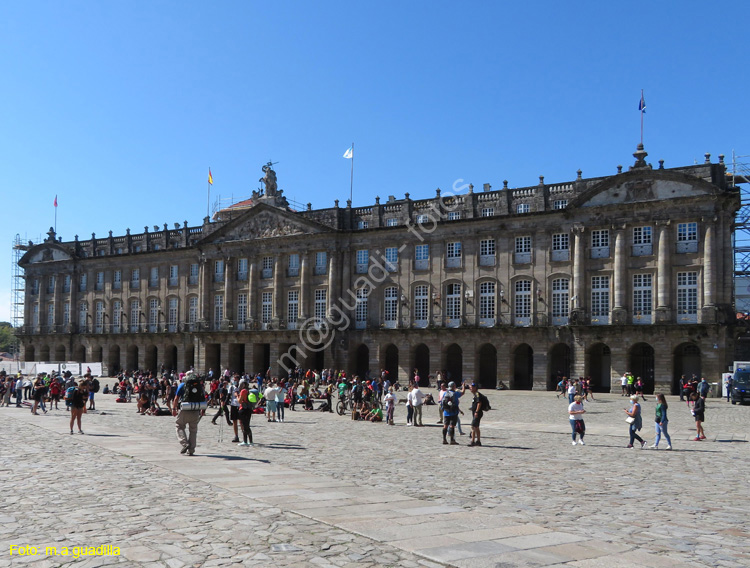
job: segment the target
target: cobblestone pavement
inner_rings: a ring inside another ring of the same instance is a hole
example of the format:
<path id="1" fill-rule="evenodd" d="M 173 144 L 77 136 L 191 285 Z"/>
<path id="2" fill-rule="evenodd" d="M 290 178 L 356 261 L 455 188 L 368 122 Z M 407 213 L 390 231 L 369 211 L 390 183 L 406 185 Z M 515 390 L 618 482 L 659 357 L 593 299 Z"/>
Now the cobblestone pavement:
<path id="1" fill-rule="evenodd" d="M 694 423 L 685 404 L 669 396 L 673 451 L 626 449 L 625 398 L 604 394 L 586 405 L 587 445 L 571 447 L 566 403 L 550 392 L 487 392 L 493 408 L 482 421 L 483 447 L 467 447 L 468 436 L 459 436 L 460 446 L 442 446 L 437 407 L 424 407 L 425 428 L 405 427 L 403 405 L 396 410 L 396 426 L 356 422 L 333 414 L 287 410 L 285 423 L 269 423 L 260 415 L 253 417 L 254 448 L 237 447 L 227 426 L 213 426 L 207 418 L 201 421 L 196 457 L 180 456 L 172 418 L 137 416 L 134 404 L 116 404 L 112 396 L 97 395 L 99 412 L 83 415 L 84 436 L 70 435 L 64 410 L 33 417 L 28 410 L 1 408 L 0 453 L 0 520 L 3 524 L 0 566 L 95 566 L 120 563 L 135 566 L 431 566 L 486 567 L 545 566 L 750 566 L 750 481 L 747 468 L 750 409 L 710 398 L 707 405 L 706 441 L 692 442 Z M 101 546 L 119 546 L 121 556 L 75 558 L 44 556 L 45 546 Z M 644 437 L 652 444 L 653 397 L 644 403 Z M 37 545 L 38 556 L 9 556 L 10 545 Z"/>

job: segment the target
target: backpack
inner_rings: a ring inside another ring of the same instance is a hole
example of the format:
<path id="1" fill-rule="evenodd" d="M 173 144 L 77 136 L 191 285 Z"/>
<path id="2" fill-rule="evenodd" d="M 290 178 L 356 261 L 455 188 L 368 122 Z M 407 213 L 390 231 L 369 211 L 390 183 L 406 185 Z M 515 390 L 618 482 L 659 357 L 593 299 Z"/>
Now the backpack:
<path id="1" fill-rule="evenodd" d="M 441 402 L 441 408 L 445 411 L 451 412 L 455 408 L 455 404 L 454 395 L 453 391 L 446 391 Z"/>
<path id="2" fill-rule="evenodd" d="M 710 385 L 706 382 L 704 383 L 700 383 L 699 390 L 700 395 L 705 397 L 708 393 L 710 389 Z"/>
<path id="3" fill-rule="evenodd" d="M 478 393 L 480 402 L 481 402 L 481 408 L 482 412 L 492 410 L 489 400 L 484 394 L 480 393 Z"/>
<path id="4" fill-rule="evenodd" d="M 100 389 L 100 384 L 98 379 L 96 378 L 94 378 L 92 382 L 92 390 L 94 393 L 98 393 Z"/>
<path id="5" fill-rule="evenodd" d="M 206 407 L 206 402 L 202 382 L 195 376 L 193 375 L 185 381 L 181 399 L 181 408 L 188 410 L 200 410 Z"/>
<path id="6" fill-rule="evenodd" d="M 73 397 L 73 393 L 75 392 L 76 388 L 75 386 L 71 386 L 66 389 L 65 394 L 65 399 L 67 402 L 71 402 Z"/>

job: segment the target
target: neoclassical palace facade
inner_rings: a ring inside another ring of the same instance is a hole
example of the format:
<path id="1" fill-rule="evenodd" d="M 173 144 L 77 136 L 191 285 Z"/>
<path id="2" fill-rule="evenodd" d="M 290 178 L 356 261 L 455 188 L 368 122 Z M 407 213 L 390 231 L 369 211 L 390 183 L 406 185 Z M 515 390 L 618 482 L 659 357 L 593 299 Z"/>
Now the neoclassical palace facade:
<path id="1" fill-rule="evenodd" d="M 423 378 L 442 369 L 454 378 L 473 379 L 490 388 L 500 380 L 514 389 L 550 389 L 557 375 L 591 376 L 598 391 L 619 390 L 619 378 L 626 370 L 643 377 L 650 389 L 672 390 L 680 375 L 694 373 L 716 379 L 732 359 L 733 223 L 740 202 L 738 190 L 727 182 L 724 161 L 667 169 L 648 165 L 643 147 L 639 145 L 634 166 L 610 176 L 559 183 L 517 188 L 466 187 L 454 193 L 437 191 L 432 199 L 390 198 L 366 206 L 292 210 L 276 184 L 275 172 L 267 164 L 264 190 L 193 227 L 185 225 L 133 234 L 64 242 L 51 230 L 46 241 L 30 248 L 20 261 L 26 275 L 25 324 L 20 333 L 24 361 L 99 361 L 110 374 L 122 369 L 208 368 L 284 374 L 291 365 L 344 368 L 361 374 L 386 368 L 403 382 L 416 367 Z"/>

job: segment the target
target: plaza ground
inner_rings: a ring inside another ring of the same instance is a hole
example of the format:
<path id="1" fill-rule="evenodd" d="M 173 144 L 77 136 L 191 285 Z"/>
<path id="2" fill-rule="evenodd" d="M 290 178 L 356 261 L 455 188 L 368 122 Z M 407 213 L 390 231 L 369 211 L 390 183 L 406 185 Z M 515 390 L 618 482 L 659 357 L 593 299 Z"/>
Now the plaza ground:
<path id="1" fill-rule="evenodd" d="M 97 412 L 83 415 L 84 435 L 69 435 L 67 412 L 57 410 L 38 417 L 14 407 L 0 409 L 4 427 L 0 432 L 1 504 L 0 566 L 96 566 L 112 564 L 177 568 L 185 566 L 455 566 L 460 567 L 587 566 L 750 566 L 750 487 L 747 470 L 750 406 L 733 406 L 721 399 L 708 399 L 705 426 L 708 440 L 695 443 L 693 417 L 676 396 L 668 397 L 673 451 L 627 449 L 626 399 L 614 394 L 596 394 L 596 400 L 586 404 L 587 446 L 571 446 L 566 402 L 549 392 L 485 391 L 493 405 L 482 421 L 483 447 L 468 447 L 468 436 L 457 436 L 461 446 L 442 446 L 437 407 L 424 407 L 424 428 L 406 427 L 403 403 L 396 410 L 396 426 L 358 422 L 333 414 L 287 410 L 285 423 L 268 423 L 261 414 L 253 417 L 254 448 L 237 447 L 227 426 L 213 426 L 207 417 L 201 421 L 196 456 L 180 456 L 172 417 L 138 416 L 134 404 L 115 404 L 114 396 L 97 394 Z M 102 546 L 119 546 L 121 556 L 73 558 L 44 556 L 45 546 Z M 644 405 L 644 438 L 653 443 L 653 396 Z M 10 544 L 38 546 L 38 556 L 9 556 Z"/>

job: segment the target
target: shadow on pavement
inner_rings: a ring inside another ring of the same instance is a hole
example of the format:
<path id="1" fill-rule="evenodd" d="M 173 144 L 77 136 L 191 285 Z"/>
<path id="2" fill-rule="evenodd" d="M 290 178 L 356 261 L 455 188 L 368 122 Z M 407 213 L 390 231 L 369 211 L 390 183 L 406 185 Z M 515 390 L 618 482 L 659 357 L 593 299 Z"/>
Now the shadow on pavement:
<path id="1" fill-rule="evenodd" d="M 194 457 L 201 457 L 221 459 L 229 461 L 252 461 L 261 463 L 270 464 L 270 460 L 260 459 L 250 457 L 238 456 L 221 455 L 213 454 L 200 454 L 196 453 Z"/>

